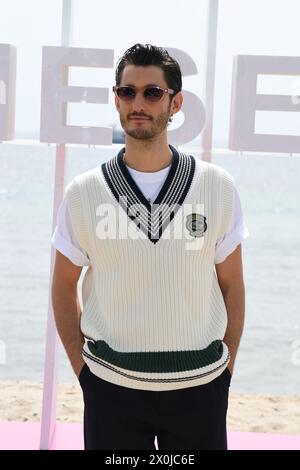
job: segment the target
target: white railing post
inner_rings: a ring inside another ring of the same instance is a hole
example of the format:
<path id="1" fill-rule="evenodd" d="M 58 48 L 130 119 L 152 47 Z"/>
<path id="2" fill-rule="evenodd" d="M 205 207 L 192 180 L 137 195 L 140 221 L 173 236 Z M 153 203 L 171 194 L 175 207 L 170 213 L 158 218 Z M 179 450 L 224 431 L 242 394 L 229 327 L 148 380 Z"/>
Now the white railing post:
<path id="1" fill-rule="evenodd" d="M 202 135 L 202 160 L 210 162 L 211 157 L 213 126 L 214 93 L 215 89 L 215 73 L 216 59 L 217 37 L 218 15 L 218 0 L 207 0 L 208 5 L 207 18 L 206 27 L 207 25 L 206 44 L 206 60 L 205 64 L 206 74 L 204 87 L 204 91 L 206 115 L 205 126 Z"/>
<path id="2" fill-rule="evenodd" d="M 54 265 L 55 255 L 55 249 L 51 245 L 51 262 L 50 269 L 48 311 L 44 373 L 43 398 L 41 426 L 40 441 L 40 449 L 45 450 L 49 449 L 55 438 L 56 417 L 57 390 L 58 374 L 58 337 L 55 324 L 51 296 L 51 283 Z M 52 234 L 56 224 L 57 212 L 64 193 L 64 180 L 66 152 L 65 144 L 56 144 L 55 177 L 53 211 Z M 70 46 L 72 31 L 72 0 L 63 0 L 62 17 L 61 42 L 61 46 Z"/>

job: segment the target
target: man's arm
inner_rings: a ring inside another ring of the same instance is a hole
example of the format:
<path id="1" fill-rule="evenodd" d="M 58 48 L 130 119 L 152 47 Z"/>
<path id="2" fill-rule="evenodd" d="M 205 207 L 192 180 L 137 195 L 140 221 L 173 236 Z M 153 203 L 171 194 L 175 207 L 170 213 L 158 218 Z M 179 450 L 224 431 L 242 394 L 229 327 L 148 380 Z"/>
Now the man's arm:
<path id="1" fill-rule="evenodd" d="M 231 356 L 231 357 L 228 367 L 231 373 L 233 372 L 233 368 L 243 329 L 245 312 L 245 291 L 243 278 L 242 255 L 242 249 L 240 243 L 235 250 L 226 258 L 224 262 L 215 265 L 218 281 L 222 292 L 226 307 L 228 318 L 228 323 L 224 338 L 224 342 L 228 346 Z"/>
<path id="2" fill-rule="evenodd" d="M 81 310 L 77 292 L 77 284 L 83 267 L 76 266 L 66 257 L 57 250 L 56 251 L 55 262 L 52 283 L 52 302 L 57 330 L 75 373 L 78 377 L 84 362 L 82 355 L 82 349 L 84 342 L 83 336 L 80 329 L 80 318 Z"/>

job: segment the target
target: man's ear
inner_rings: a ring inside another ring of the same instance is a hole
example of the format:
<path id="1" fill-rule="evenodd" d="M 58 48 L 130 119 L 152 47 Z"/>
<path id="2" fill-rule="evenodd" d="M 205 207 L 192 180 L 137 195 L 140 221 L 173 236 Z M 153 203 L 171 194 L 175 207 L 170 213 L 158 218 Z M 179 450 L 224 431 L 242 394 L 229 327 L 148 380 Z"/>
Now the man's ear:
<path id="1" fill-rule="evenodd" d="M 178 92 L 175 96 L 172 101 L 171 110 L 172 114 L 175 114 L 180 111 L 180 110 L 182 106 L 183 100 L 183 96 L 182 92 Z"/>
<path id="2" fill-rule="evenodd" d="M 183 101 L 183 95 L 180 90 L 174 97 L 171 104 L 171 108 L 170 110 L 171 114 L 175 114 L 179 112 L 181 108 Z"/>

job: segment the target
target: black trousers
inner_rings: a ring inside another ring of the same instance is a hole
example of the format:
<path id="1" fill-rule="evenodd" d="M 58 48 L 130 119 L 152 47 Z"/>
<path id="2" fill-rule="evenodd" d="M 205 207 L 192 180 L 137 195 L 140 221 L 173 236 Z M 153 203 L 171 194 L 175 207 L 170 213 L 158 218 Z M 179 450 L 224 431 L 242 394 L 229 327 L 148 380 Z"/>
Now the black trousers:
<path id="1" fill-rule="evenodd" d="M 84 441 L 86 450 L 127 450 L 156 449 L 154 442 L 156 435 L 159 450 L 170 450 L 174 449 L 191 450 L 227 450 L 226 416 L 228 404 L 228 397 L 231 375 L 227 368 L 219 377 L 207 384 L 178 390 L 164 391 L 148 391 L 134 389 L 113 384 L 95 376 L 85 364 L 80 374 L 79 381 L 83 392 L 84 404 Z"/>

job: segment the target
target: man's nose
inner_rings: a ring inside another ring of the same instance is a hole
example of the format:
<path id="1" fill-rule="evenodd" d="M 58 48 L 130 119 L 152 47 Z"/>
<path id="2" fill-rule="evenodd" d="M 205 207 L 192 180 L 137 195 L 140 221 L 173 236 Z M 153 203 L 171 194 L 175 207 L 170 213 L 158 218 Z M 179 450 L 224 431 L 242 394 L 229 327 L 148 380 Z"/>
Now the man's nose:
<path id="1" fill-rule="evenodd" d="M 135 96 L 133 100 L 132 101 L 132 108 L 135 110 L 139 110 L 144 109 L 145 103 L 144 93 L 139 91 L 137 91 Z"/>

